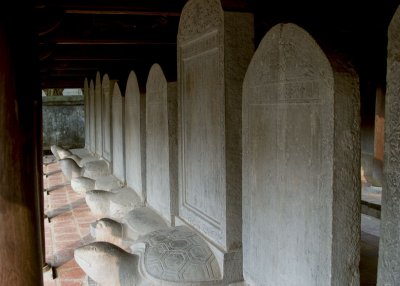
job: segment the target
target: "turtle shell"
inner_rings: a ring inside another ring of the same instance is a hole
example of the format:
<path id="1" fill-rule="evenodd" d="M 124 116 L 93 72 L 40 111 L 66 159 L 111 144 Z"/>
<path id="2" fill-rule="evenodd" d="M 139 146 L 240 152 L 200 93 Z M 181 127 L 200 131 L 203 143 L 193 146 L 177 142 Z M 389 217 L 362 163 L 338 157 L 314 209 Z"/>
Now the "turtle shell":
<path id="1" fill-rule="evenodd" d="M 181 283 L 196 283 L 216 281 L 221 280 L 221 275 L 219 267 L 214 254 L 204 240 L 195 232 L 185 226 L 179 226 L 166 229 L 154 231 L 144 236 L 140 241 L 145 244 L 145 249 L 141 259 L 141 268 L 146 276 L 155 282 L 156 280 Z"/>

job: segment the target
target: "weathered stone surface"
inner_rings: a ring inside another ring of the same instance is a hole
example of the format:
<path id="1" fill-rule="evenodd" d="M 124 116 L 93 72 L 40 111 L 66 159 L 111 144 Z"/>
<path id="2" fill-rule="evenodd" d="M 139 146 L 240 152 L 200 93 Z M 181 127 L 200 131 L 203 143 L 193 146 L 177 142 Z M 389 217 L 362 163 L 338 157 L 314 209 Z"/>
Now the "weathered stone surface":
<path id="1" fill-rule="evenodd" d="M 135 249 L 138 254 L 129 254 L 118 247 L 106 242 L 96 242 L 82 247 L 75 250 L 74 255 L 75 259 L 81 268 L 94 280 L 102 285 L 123 285 L 154 286 L 158 285 L 175 286 L 221 285 L 221 273 L 215 258 L 211 250 L 200 236 L 188 228 L 184 226 L 152 232 L 144 237 L 141 242 L 136 245 Z"/>
<path id="2" fill-rule="evenodd" d="M 102 285 L 116 285 L 121 286 L 136 285 L 138 265 L 138 257 L 130 254 L 124 251 L 120 248 L 112 244 L 104 242 L 95 242 L 76 249 L 75 248 L 74 255 L 75 260 L 78 264 L 93 280 Z"/>
<path id="3" fill-rule="evenodd" d="M 116 83 L 114 87 L 112 98 L 112 115 L 111 119 L 112 129 L 112 172 L 114 176 L 122 182 L 125 183 L 125 164 L 124 129 L 124 98 L 122 97 L 120 89 L 118 84 Z"/>
<path id="4" fill-rule="evenodd" d="M 71 187 L 76 193 L 80 194 L 84 194 L 88 191 L 96 189 L 95 188 L 95 180 L 85 177 L 76 177 L 78 178 L 73 178 L 71 181 Z"/>
<path id="5" fill-rule="evenodd" d="M 93 189 L 109 191 L 120 188 L 123 186 L 123 182 L 122 182 L 114 176 L 112 175 L 109 176 L 101 177 L 96 180 L 95 183 L 95 188 Z"/>
<path id="6" fill-rule="evenodd" d="M 89 95 L 90 97 L 89 88 L 89 83 L 87 78 L 85 78 L 84 83 L 84 87 L 83 91 L 84 95 L 85 119 L 85 147 L 88 151 L 90 148 L 90 102 Z"/>
<path id="7" fill-rule="evenodd" d="M 102 92 L 101 81 L 101 77 L 99 72 L 96 73 L 95 84 L 95 146 L 96 154 L 100 157 L 102 157 L 103 150 L 102 125 L 102 114 L 103 116 L 102 107 Z"/>
<path id="8" fill-rule="evenodd" d="M 177 171 L 178 170 L 177 161 L 177 96 L 176 83 L 172 83 L 168 84 L 161 68 L 158 64 L 154 64 L 150 70 L 146 86 L 146 182 L 147 203 L 165 219 L 169 222 L 173 222 L 173 218 L 178 212 L 177 208 L 178 196 Z"/>
<path id="9" fill-rule="evenodd" d="M 91 236 L 95 238 L 97 242 L 98 241 L 102 241 L 111 243 L 120 247 L 124 249 L 122 241 L 124 235 L 123 226 L 122 224 L 111 219 L 107 218 L 103 218 L 98 220 L 90 225 L 90 230 Z"/>
<path id="10" fill-rule="evenodd" d="M 82 147 L 84 146 L 84 113 L 83 96 L 47 96 L 42 98 L 43 135 L 43 149 L 48 150 L 49 146 L 54 145 L 62 146 L 67 149 Z"/>
<path id="11" fill-rule="evenodd" d="M 83 171 L 82 176 L 87 177 L 95 180 L 101 177 L 105 176 L 110 175 L 110 170 L 107 162 L 103 160 L 98 160 L 94 161 L 91 161 L 86 163 L 83 168 Z"/>
<path id="12" fill-rule="evenodd" d="M 360 187 L 359 99 L 358 78 L 354 71 L 336 57 L 329 55 L 329 59 L 307 32 L 294 24 L 281 24 L 272 28 L 263 38 L 249 66 L 243 85 L 243 225 L 244 277 L 249 285 L 359 285 Z"/>
<path id="13" fill-rule="evenodd" d="M 395 285 L 400 285 L 400 194 L 399 190 L 400 180 L 400 149 L 399 145 L 400 137 L 400 92 L 400 33 L 400 6 L 393 17 L 389 26 L 388 35 L 387 79 L 385 119 L 384 174 L 382 197 L 381 228 L 378 270 L 378 286 Z"/>
<path id="14" fill-rule="evenodd" d="M 107 218 L 100 219 L 91 225 L 91 235 L 98 241 L 104 241 L 112 243 L 124 249 L 129 248 L 132 244 L 135 241 L 142 236 L 153 231 L 169 228 L 169 226 L 164 219 L 149 207 L 140 207 L 131 211 L 121 219 L 121 223 Z"/>
<path id="15" fill-rule="evenodd" d="M 157 279 L 159 282 L 164 281 L 180 283 L 198 283 L 215 282 L 221 280 L 221 273 L 213 253 L 201 237 L 195 232 L 184 226 L 177 227 L 151 232 L 140 240 L 145 245 L 144 252 L 140 258 L 140 262 L 149 278 Z"/>
<path id="16" fill-rule="evenodd" d="M 145 160 L 145 119 L 144 115 L 145 113 L 144 98 L 141 97 L 135 73 L 131 71 L 128 78 L 125 95 L 125 157 L 126 177 L 127 185 L 135 191 L 140 196 L 143 201 L 146 198 L 145 189 L 146 171 Z"/>
<path id="17" fill-rule="evenodd" d="M 123 187 L 125 188 L 109 191 L 97 190 L 93 190 L 86 193 L 85 198 L 87 204 L 91 211 L 95 216 L 100 218 L 105 217 L 116 219 L 120 219 L 126 215 L 130 211 L 136 208 L 143 206 L 142 202 L 138 195 L 131 189 L 127 187 Z"/>
<path id="18" fill-rule="evenodd" d="M 69 150 L 72 154 L 76 155 L 82 159 L 90 157 L 93 157 L 91 153 L 90 153 L 88 149 L 84 148 L 76 148 L 72 149 L 69 149 Z"/>
<path id="19" fill-rule="evenodd" d="M 129 212 L 121 221 L 126 225 L 125 230 L 126 239 L 127 238 L 131 240 L 135 240 L 144 235 L 153 231 L 168 228 L 168 225 L 164 219 L 156 213 L 149 207 L 140 207 L 142 208 L 137 208 Z"/>
<path id="20" fill-rule="evenodd" d="M 96 129 L 95 122 L 95 88 L 93 80 L 90 80 L 89 93 L 89 99 L 90 103 L 89 106 L 89 115 L 90 135 L 90 150 L 94 155 L 96 152 L 96 136 L 95 127 Z"/>
<path id="21" fill-rule="evenodd" d="M 103 124 L 102 122 L 103 132 L 102 130 L 103 140 L 102 144 L 103 148 L 102 152 L 103 151 L 102 155 L 105 160 L 111 163 L 112 159 L 112 130 L 111 126 L 112 119 L 111 117 L 112 99 L 113 88 L 114 82 L 110 82 L 109 75 L 105 74 L 102 80 L 102 114 L 103 114 L 102 118 Z"/>
<path id="22" fill-rule="evenodd" d="M 113 150 L 109 153 L 113 156 L 107 160 L 99 160 L 99 162 L 93 161 L 93 158 L 88 157 L 88 159 L 84 158 L 82 160 L 85 169 L 84 173 L 86 177 L 93 179 L 97 182 L 93 182 L 84 177 L 74 179 L 74 181 L 71 185 L 74 191 L 80 193 L 85 193 L 94 189 L 109 190 L 118 188 L 124 185 L 125 180 L 124 141 L 124 134 L 123 130 L 124 120 L 124 100 L 116 83 L 114 87 L 112 99 L 112 116 L 110 124 L 114 125 L 114 128 L 110 128 L 113 144 Z M 111 175 L 110 167 L 109 165 L 111 161 L 113 174 Z M 105 77 L 107 82 L 107 77 Z"/>
<path id="23" fill-rule="evenodd" d="M 64 159 L 73 154 L 70 151 L 56 145 L 51 145 L 50 148 L 52 153 L 55 157 L 57 160 Z"/>
<path id="24" fill-rule="evenodd" d="M 226 252 L 222 254 L 221 267 L 227 282 L 237 281 L 241 279 L 241 261 L 229 261 L 227 252 L 240 250 L 241 240 L 241 107 L 242 81 L 253 52 L 253 19 L 251 15 L 244 13 L 224 12 L 218 0 L 193 0 L 186 3 L 181 15 L 178 34 L 178 48 L 179 120 L 180 124 L 179 153 L 179 217 L 210 239 Z M 238 269 L 230 268 L 234 262 Z"/>
<path id="25" fill-rule="evenodd" d="M 73 159 L 69 158 L 59 159 L 60 168 L 63 173 L 68 180 L 71 180 L 72 178 L 76 178 L 82 175 L 82 169 Z"/>

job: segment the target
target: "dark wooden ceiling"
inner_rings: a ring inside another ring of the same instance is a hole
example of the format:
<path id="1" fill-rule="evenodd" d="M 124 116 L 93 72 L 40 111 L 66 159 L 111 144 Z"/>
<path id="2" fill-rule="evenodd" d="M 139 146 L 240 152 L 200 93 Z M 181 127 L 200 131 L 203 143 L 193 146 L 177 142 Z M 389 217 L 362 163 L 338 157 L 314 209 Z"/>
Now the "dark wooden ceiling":
<path id="1" fill-rule="evenodd" d="M 85 77 L 94 78 L 96 71 L 109 74 L 111 78 L 123 80 L 128 76 L 130 70 L 134 70 L 138 77 L 140 85 L 144 86 L 150 66 L 157 61 L 162 67 L 168 80 L 176 80 L 176 38 L 181 9 L 188 0 L 37 0 L 35 8 L 35 23 L 37 32 L 41 82 L 42 88 L 63 88 L 82 87 Z M 399 0 L 374 0 L 358 2 L 350 1 L 315 2 L 274 0 L 222 0 L 222 6 L 229 11 L 248 11 L 255 15 L 255 46 L 268 29 L 279 22 L 294 22 L 306 29 L 323 44 L 344 54 L 353 62 L 361 77 L 367 82 L 376 81 L 384 81 L 386 66 L 386 37 L 388 24 L 395 10 L 399 4 Z"/>

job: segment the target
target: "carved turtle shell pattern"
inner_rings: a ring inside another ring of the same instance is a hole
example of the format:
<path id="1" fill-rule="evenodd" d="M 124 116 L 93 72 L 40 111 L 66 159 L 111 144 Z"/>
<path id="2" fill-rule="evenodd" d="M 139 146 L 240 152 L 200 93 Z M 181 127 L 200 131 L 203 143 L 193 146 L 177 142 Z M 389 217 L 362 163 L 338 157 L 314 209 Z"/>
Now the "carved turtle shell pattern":
<path id="1" fill-rule="evenodd" d="M 213 253 L 209 247 L 201 237 L 187 227 L 183 226 L 179 226 L 152 232 L 144 236 L 140 241 L 145 244 L 145 252 L 140 263 L 147 276 L 157 280 L 182 283 L 189 283 L 219 281 L 221 277 L 219 266 Z"/>

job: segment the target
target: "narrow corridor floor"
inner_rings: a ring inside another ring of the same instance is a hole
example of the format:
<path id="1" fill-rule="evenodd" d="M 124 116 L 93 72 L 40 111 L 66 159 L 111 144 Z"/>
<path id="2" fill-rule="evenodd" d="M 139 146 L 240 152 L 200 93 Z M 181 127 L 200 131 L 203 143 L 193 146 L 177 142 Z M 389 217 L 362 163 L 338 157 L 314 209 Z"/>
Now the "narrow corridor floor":
<path id="1" fill-rule="evenodd" d="M 45 156 L 43 170 L 44 174 L 49 174 L 44 176 L 44 205 L 45 213 L 49 219 L 45 221 L 46 262 L 53 267 L 56 278 L 52 279 L 51 275 L 44 274 L 44 286 L 76 286 L 87 285 L 87 277 L 75 261 L 73 255 L 73 250 L 94 240 L 90 235 L 90 224 L 97 219 L 92 215 L 85 201 L 84 196 L 76 193 L 72 190 L 70 184 L 61 171 L 58 163 L 55 161 L 53 156 Z"/>

